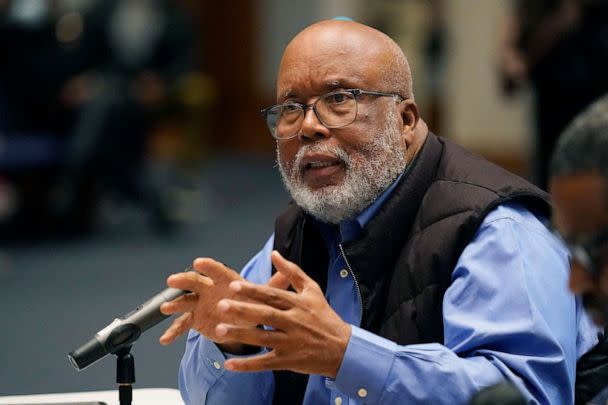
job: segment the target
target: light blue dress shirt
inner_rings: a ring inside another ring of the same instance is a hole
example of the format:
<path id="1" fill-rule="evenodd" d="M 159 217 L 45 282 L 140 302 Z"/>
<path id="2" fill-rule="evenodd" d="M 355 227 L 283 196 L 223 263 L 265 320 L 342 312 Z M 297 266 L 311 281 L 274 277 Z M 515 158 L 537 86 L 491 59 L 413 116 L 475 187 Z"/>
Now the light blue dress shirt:
<path id="1" fill-rule="evenodd" d="M 393 186 L 354 220 L 341 223 L 338 229 L 321 225 L 320 229 L 329 249 L 330 259 L 326 297 L 333 309 L 352 326 L 352 334 L 335 380 L 317 375 L 310 375 L 304 404 L 465 404 L 472 395 L 480 389 L 506 379 L 514 382 L 532 403 L 551 404 L 573 404 L 576 360 L 597 342 L 597 329 L 582 310 L 581 302 L 568 292 L 568 254 L 562 243 L 553 236 L 538 219 L 522 206 L 513 203 L 499 206 L 486 217 L 472 242 L 465 248 L 453 272 L 452 283 L 445 293 L 443 307 L 445 342 L 402 346 L 360 328 L 360 297 L 337 246 L 340 242 L 355 238 L 391 191 Z M 179 387 L 186 404 L 271 404 L 274 390 L 273 372 L 240 373 L 223 370 L 222 363 L 230 355 L 221 352 L 214 343 L 191 330 L 179 374 Z M 255 283 L 266 283 L 271 275 L 270 255 L 274 240 L 272 235 L 263 248 L 243 269 L 242 276 Z"/>

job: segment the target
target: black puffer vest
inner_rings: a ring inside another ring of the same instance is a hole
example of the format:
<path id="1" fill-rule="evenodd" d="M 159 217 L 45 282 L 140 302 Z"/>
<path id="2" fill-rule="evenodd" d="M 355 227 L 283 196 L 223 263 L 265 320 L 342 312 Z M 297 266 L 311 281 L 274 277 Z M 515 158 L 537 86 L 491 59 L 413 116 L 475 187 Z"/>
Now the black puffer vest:
<path id="1" fill-rule="evenodd" d="M 346 260 L 357 280 L 362 300 L 362 312 L 361 327 L 403 345 L 434 342 L 443 343 L 442 301 L 456 263 L 463 250 L 473 238 L 486 215 L 497 206 L 508 201 L 517 200 L 533 212 L 548 216 L 550 209 L 546 194 L 535 186 L 450 142 L 429 133 L 420 152 L 387 200 L 365 227 L 360 237 L 343 245 Z M 328 261 L 326 247 L 305 213 L 293 203 L 278 218 L 275 225 L 275 248 L 290 260 L 298 264 L 324 288 L 326 284 Z M 275 372 L 276 386 L 274 404 L 302 403 L 307 377 L 290 372 Z"/>

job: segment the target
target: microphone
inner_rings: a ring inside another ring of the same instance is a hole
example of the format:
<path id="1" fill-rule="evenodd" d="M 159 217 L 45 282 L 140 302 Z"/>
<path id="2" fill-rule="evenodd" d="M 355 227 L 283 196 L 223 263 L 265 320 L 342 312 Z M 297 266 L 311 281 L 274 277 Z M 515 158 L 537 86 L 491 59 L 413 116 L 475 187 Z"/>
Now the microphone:
<path id="1" fill-rule="evenodd" d="M 120 350 L 130 346 L 139 338 L 142 333 L 170 316 L 160 313 L 160 306 L 165 302 L 171 301 L 189 291 L 173 288 L 167 288 L 154 296 L 130 312 L 115 320 L 98 332 L 87 342 L 68 354 L 69 361 L 77 370 L 81 371 L 109 354 L 114 354 Z M 193 270 L 190 268 L 185 271 Z"/>

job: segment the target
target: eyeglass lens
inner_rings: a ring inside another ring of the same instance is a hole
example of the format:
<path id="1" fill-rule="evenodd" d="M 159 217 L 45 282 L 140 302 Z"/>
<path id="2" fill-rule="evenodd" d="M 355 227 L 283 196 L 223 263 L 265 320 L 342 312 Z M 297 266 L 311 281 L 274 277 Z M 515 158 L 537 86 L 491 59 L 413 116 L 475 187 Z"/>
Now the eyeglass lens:
<path id="1" fill-rule="evenodd" d="M 357 112 L 357 102 L 355 97 L 352 93 L 346 92 L 335 92 L 320 97 L 313 105 L 313 109 L 317 117 L 323 125 L 331 128 L 335 128 L 345 126 L 351 123 L 355 120 Z M 267 113 L 266 119 L 270 130 L 277 138 L 288 138 L 300 131 L 305 115 L 305 107 L 297 103 L 287 103 L 270 108 Z"/>

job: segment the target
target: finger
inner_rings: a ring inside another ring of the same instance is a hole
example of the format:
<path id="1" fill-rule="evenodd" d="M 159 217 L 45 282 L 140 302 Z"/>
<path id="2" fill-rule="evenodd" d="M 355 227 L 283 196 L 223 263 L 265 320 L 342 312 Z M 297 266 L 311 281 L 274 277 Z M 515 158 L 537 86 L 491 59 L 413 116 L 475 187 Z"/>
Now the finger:
<path id="1" fill-rule="evenodd" d="M 263 354 L 244 358 L 232 358 L 225 361 L 224 366 L 225 370 L 244 372 L 251 372 L 269 370 L 286 369 L 285 365 L 281 365 L 281 359 L 277 356 L 276 351 L 270 351 Z"/>
<path id="2" fill-rule="evenodd" d="M 160 307 L 161 314 L 170 315 L 179 312 L 183 313 L 193 311 L 198 303 L 198 295 L 194 293 L 190 293 L 181 296 L 171 301 L 163 303 Z"/>
<path id="3" fill-rule="evenodd" d="M 203 294 L 206 289 L 214 285 L 213 280 L 196 272 L 184 272 L 170 275 L 167 280 L 167 284 L 169 287 L 176 288 L 187 291 L 191 291 L 195 292 L 199 294 Z"/>
<path id="4" fill-rule="evenodd" d="M 193 268 L 199 273 L 209 277 L 217 282 L 223 281 L 228 282 L 233 281 L 231 280 L 241 279 L 240 275 L 235 271 L 226 266 L 222 263 L 210 258 L 196 258 L 193 263 Z"/>
<path id="5" fill-rule="evenodd" d="M 309 277 L 308 277 L 300 267 L 294 263 L 282 257 L 278 251 L 272 251 L 271 258 L 273 263 L 278 272 L 285 274 L 296 291 L 301 292 L 308 286 L 315 282 Z"/>
<path id="6" fill-rule="evenodd" d="M 263 285 L 255 284 L 243 281 L 234 281 L 230 283 L 229 288 L 237 294 L 239 298 L 247 299 L 279 309 L 283 310 L 291 308 L 297 304 L 297 296 L 295 293 Z"/>
<path id="7" fill-rule="evenodd" d="M 268 286 L 281 289 L 283 290 L 287 290 L 291 284 L 288 277 L 284 274 L 280 272 L 276 272 L 272 277 L 267 284 Z"/>
<path id="8" fill-rule="evenodd" d="M 222 319 L 228 319 L 233 323 L 250 322 L 255 325 L 260 324 L 270 326 L 276 329 L 283 330 L 288 323 L 283 312 L 277 309 L 267 305 L 258 304 L 226 299 L 222 299 L 217 303 L 217 308 L 221 315 Z"/>
<path id="9" fill-rule="evenodd" d="M 221 323 L 216 326 L 215 331 L 217 337 L 220 343 L 223 341 L 232 341 L 256 346 L 273 348 L 282 343 L 286 340 L 286 335 L 284 332 L 277 330 L 270 330 L 253 327 L 245 327 Z"/>
<path id="10" fill-rule="evenodd" d="M 192 313 L 189 312 L 182 315 L 175 319 L 169 327 L 159 339 L 159 342 L 163 345 L 167 345 L 171 343 L 181 335 L 189 330 L 191 326 L 192 322 Z"/>

